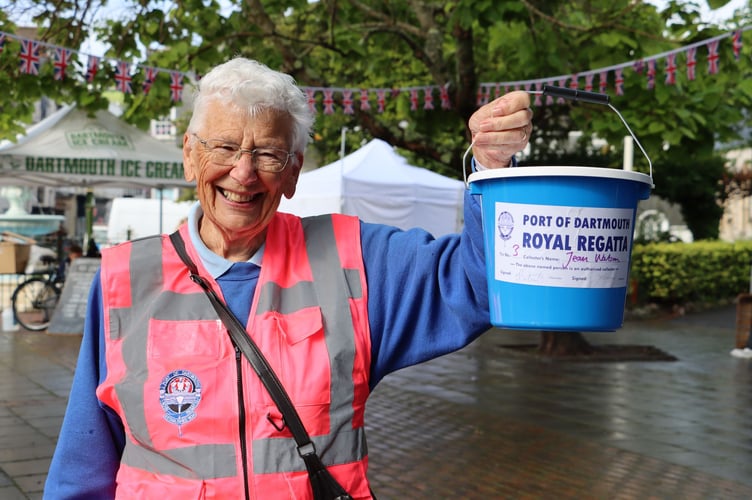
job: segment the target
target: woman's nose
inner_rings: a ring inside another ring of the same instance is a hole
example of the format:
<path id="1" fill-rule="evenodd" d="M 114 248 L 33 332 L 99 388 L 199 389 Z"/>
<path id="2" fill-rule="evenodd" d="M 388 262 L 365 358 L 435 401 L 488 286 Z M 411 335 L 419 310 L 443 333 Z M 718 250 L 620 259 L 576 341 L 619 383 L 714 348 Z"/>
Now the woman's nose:
<path id="1" fill-rule="evenodd" d="M 230 176 L 236 181 L 241 184 L 244 185 L 254 182 L 258 178 L 257 171 L 254 167 L 251 153 L 242 152 L 239 159 L 237 161 L 230 172 Z"/>

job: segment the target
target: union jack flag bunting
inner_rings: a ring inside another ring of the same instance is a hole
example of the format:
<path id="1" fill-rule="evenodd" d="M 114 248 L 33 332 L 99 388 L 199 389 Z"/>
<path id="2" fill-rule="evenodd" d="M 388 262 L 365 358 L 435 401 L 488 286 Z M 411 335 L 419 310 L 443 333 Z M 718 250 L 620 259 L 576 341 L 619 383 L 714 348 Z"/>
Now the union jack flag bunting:
<path id="1" fill-rule="evenodd" d="M 37 75 L 39 74 L 40 59 L 39 52 L 39 42 L 31 40 L 21 40 L 20 67 L 21 72 L 26 74 Z"/>
<path id="2" fill-rule="evenodd" d="M 145 95 L 147 95 L 152 87 L 157 75 L 157 68 L 151 67 L 145 67 L 145 77 L 144 81 L 142 85 L 142 89 Z"/>
<path id="3" fill-rule="evenodd" d="M 183 74 L 179 72 L 171 72 L 171 83 L 170 87 L 171 91 L 171 98 L 173 102 L 179 102 L 182 100 L 183 84 Z"/>
<path id="4" fill-rule="evenodd" d="M 687 78 L 691 81 L 695 80 L 696 74 L 696 47 L 692 47 L 687 50 Z"/>
<path id="5" fill-rule="evenodd" d="M 306 91 L 309 109 L 312 113 L 317 113 L 316 104 L 316 93 L 314 89 L 308 88 Z"/>
<path id="6" fill-rule="evenodd" d="M 732 43 L 733 51 L 735 59 L 739 59 L 742 46 L 742 30 L 737 30 L 733 32 Z"/>
<path id="7" fill-rule="evenodd" d="M 656 65 L 655 60 L 652 59 L 647 62 L 647 89 L 653 89 L 655 85 Z"/>
<path id="8" fill-rule="evenodd" d="M 345 89 L 343 92 L 342 104 L 343 106 L 343 112 L 346 114 L 354 114 L 352 91 Z M 333 107 L 332 110 L 333 112 Z"/>
<path id="9" fill-rule="evenodd" d="M 440 87 L 440 100 L 442 109 L 451 109 L 451 104 L 448 90 L 446 85 Z"/>
<path id="10" fill-rule="evenodd" d="M 424 104 L 423 109 L 426 110 L 432 110 L 434 109 L 433 98 L 432 87 L 424 87 Z"/>
<path id="11" fill-rule="evenodd" d="M 100 58 L 95 56 L 88 56 L 86 78 L 87 82 L 92 83 L 94 80 L 98 71 Z"/>
<path id="12" fill-rule="evenodd" d="M 607 89 L 608 81 L 608 71 L 604 71 L 599 74 L 599 92 L 601 93 L 605 93 Z"/>
<path id="13" fill-rule="evenodd" d="M 54 57 L 54 80 L 63 80 L 65 77 L 66 68 L 70 63 L 70 59 L 72 51 L 73 50 L 56 47 Z"/>
<path id="14" fill-rule="evenodd" d="M 747 28 L 742 28 L 690 46 L 665 54 L 665 65 L 662 69 L 657 58 L 637 59 L 614 69 L 614 93 L 619 96 L 624 95 L 624 80 L 623 71 L 631 69 L 641 76 L 644 72 L 647 78 L 647 89 L 655 89 L 657 71 L 664 70 L 666 85 L 677 85 L 677 53 L 686 53 L 686 73 L 688 82 L 696 80 L 697 50 L 704 44 L 707 48 L 707 74 L 718 74 L 720 61 L 719 47 L 722 40 L 732 38 L 733 57 L 738 61 L 741 57 L 743 48 L 742 35 Z M 323 91 L 324 114 L 333 114 L 340 100 L 334 97 L 336 93 L 342 92 L 341 104 L 345 114 L 354 114 L 354 102 L 358 99 L 360 110 L 371 111 L 370 92 L 375 92 L 378 113 L 385 111 L 386 93 L 390 91 L 390 98 L 395 98 L 404 90 L 409 92 L 410 111 L 417 111 L 421 105 L 424 110 L 433 110 L 436 106 L 434 91 L 438 91 L 441 109 L 451 109 L 449 90 L 443 86 L 425 86 L 405 89 L 393 88 L 372 89 L 366 88 L 352 90 L 348 89 L 304 88 L 311 112 L 318 113 L 316 92 Z M 41 42 L 19 38 L 14 35 L 0 31 L 0 54 L 5 49 L 8 39 L 20 41 L 19 70 L 21 74 L 39 75 L 42 63 L 46 63 L 48 58 L 53 65 L 53 76 L 56 81 L 64 81 L 69 66 L 76 63 L 73 59 L 74 50 L 58 47 Z M 599 76 L 598 91 L 605 94 L 608 87 L 608 70 L 572 73 L 569 77 L 558 77 L 514 84 L 501 82 L 478 85 L 476 99 L 479 106 L 499 97 L 511 89 L 518 90 L 523 88 L 529 92 L 534 86 L 539 92 L 543 85 L 554 85 L 575 90 L 579 88 L 579 78 L 583 77 L 583 90 L 590 92 L 595 88 L 594 77 Z M 171 77 L 170 91 L 173 102 L 181 102 L 185 74 L 153 67 L 144 67 L 144 80 L 140 88 L 147 96 L 161 71 L 169 72 Z M 125 93 L 133 93 L 132 65 L 122 61 L 115 61 L 115 83 L 118 90 Z M 93 83 L 98 73 L 101 58 L 88 55 L 85 78 L 88 83 Z M 564 103 L 564 99 L 545 96 L 545 104 Z M 535 105 L 541 105 L 544 97 L 541 93 L 535 93 Z"/>
<path id="15" fill-rule="evenodd" d="M 665 67 L 666 76 L 665 83 L 669 85 L 674 85 L 676 82 L 676 53 L 666 55 L 666 69 Z"/>
<path id="16" fill-rule="evenodd" d="M 579 77 L 577 74 L 573 74 L 571 78 L 569 86 L 569 88 L 574 90 L 578 89 L 579 85 L 578 81 Z"/>
<path id="17" fill-rule="evenodd" d="M 132 93 L 132 78 L 130 74 L 130 64 L 120 61 L 116 67 L 116 75 L 115 73 L 116 86 L 118 90 L 124 93 Z"/>
<path id="18" fill-rule="evenodd" d="M 614 81 L 615 89 L 615 93 L 620 96 L 624 94 L 623 86 L 624 80 L 623 76 L 623 72 L 621 68 L 615 69 L 615 83 Z"/>
<path id="19" fill-rule="evenodd" d="M 383 113 L 385 109 L 386 91 L 386 89 L 380 88 L 382 89 L 377 89 L 377 101 L 378 111 L 379 113 Z"/>
<path id="20" fill-rule="evenodd" d="M 708 49 L 708 74 L 714 74 L 718 73 L 718 65 L 719 53 L 718 55 L 719 40 L 709 42 L 707 45 Z"/>
<path id="21" fill-rule="evenodd" d="M 593 90 L 593 82 L 594 74 L 590 73 L 585 76 L 585 85 L 584 89 L 589 92 Z"/>
<path id="22" fill-rule="evenodd" d="M 324 114 L 333 114 L 334 110 L 333 90 L 327 88 L 324 92 L 324 98 L 323 102 L 324 106 Z"/>
<path id="23" fill-rule="evenodd" d="M 419 101 L 418 93 L 418 89 L 412 88 L 414 89 L 410 89 L 410 101 L 411 105 L 410 108 L 413 112 L 414 111 L 418 109 L 418 99 Z"/>
<path id="24" fill-rule="evenodd" d="M 362 89 L 360 92 L 360 109 L 366 111 L 371 109 L 371 107 L 369 101 L 369 94 L 368 89 Z"/>

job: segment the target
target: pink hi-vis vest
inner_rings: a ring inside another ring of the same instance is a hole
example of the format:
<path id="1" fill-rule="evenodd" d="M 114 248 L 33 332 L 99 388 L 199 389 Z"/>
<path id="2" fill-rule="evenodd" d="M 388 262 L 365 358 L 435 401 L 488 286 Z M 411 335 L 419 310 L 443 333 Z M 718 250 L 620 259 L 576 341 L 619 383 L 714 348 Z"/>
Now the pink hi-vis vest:
<path id="1" fill-rule="evenodd" d="M 189 273 L 166 236 L 154 236 L 123 244 L 103 251 L 101 274 L 104 310 L 107 378 L 97 389 L 97 397 L 119 415 L 125 427 L 126 443 L 117 477 L 117 498 L 312 499 L 306 468 L 282 416 L 246 359 L 233 347 L 228 334 L 201 288 L 189 279 Z M 364 420 L 371 352 L 367 310 L 367 293 L 358 219 L 339 215 L 302 219 L 278 212 L 269 227 L 263 261 L 247 328 L 288 391 L 318 452 L 333 475 L 354 498 L 369 498 Z M 220 288 L 203 267 L 184 225 L 180 231 L 192 259 L 220 296 Z"/>

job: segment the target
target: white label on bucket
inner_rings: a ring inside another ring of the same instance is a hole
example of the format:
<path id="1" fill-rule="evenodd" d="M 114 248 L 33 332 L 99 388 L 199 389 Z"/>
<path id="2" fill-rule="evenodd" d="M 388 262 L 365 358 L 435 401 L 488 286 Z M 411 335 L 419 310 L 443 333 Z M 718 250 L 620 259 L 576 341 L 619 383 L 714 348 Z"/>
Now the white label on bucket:
<path id="1" fill-rule="evenodd" d="M 627 286 L 634 213 L 633 209 L 554 206 L 497 202 L 495 208 L 494 241 L 495 279 L 504 282 L 543 286 L 577 288 L 618 288 Z"/>

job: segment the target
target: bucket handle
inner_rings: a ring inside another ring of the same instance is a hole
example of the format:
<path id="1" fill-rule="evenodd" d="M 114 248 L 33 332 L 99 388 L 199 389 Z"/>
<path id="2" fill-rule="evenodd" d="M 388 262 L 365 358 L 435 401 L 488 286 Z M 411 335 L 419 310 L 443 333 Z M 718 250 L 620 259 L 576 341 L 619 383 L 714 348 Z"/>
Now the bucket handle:
<path id="1" fill-rule="evenodd" d="M 615 112 L 647 160 L 649 167 L 649 175 L 652 182 L 652 162 L 649 156 L 626 121 L 618 110 L 611 104 L 609 95 L 605 94 L 562 87 L 558 87 L 544 84 L 541 90 L 532 90 L 526 91 L 532 95 L 542 95 L 567 99 L 575 101 L 581 101 L 596 104 L 606 104 L 611 110 Z M 465 184 L 467 187 L 467 158 L 475 142 L 472 142 L 463 155 L 463 172 Z"/>

